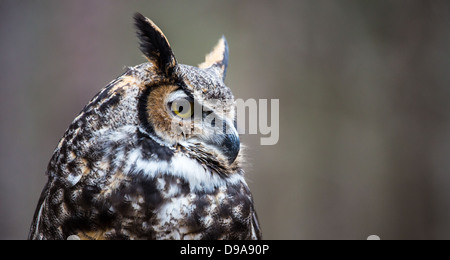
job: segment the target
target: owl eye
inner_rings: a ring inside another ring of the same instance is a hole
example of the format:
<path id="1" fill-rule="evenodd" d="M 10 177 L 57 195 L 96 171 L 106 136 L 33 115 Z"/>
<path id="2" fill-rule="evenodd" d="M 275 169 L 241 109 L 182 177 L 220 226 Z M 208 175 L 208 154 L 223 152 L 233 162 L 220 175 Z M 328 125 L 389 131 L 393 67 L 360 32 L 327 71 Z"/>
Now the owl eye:
<path id="1" fill-rule="evenodd" d="M 184 99 L 179 99 L 169 103 L 169 106 L 171 111 L 174 115 L 183 119 L 191 119 L 194 113 L 194 103 L 192 100 Z"/>

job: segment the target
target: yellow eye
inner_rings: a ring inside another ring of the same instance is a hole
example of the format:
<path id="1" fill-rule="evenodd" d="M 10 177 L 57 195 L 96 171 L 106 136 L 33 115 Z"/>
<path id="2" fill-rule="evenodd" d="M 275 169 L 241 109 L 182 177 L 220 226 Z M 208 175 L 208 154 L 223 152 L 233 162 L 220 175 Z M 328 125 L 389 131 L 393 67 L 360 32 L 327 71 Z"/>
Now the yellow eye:
<path id="1" fill-rule="evenodd" d="M 189 119 L 193 116 L 194 112 L 194 103 L 191 101 L 183 99 L 179 99 L 172 102 L 173 103 L 169 106 L 173 114 L 183 119 Z"/>

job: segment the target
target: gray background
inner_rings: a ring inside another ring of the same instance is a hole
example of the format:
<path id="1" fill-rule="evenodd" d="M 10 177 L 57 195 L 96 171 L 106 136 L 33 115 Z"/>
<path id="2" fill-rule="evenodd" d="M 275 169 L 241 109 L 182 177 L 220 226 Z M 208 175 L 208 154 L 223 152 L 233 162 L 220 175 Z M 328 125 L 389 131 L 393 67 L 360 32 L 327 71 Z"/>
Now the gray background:
<path id="1" fill-rule="evenodd" d="M 385 239 L 450 239 L 450 21 L 450 2 L 441 0 L 425 1 L 414 0 L 378 1 L 343 0 L 223 1 L 178 0 L 152 1 L 16 1 L 0 0 L 0 239 L 22 239 L 26 238 L 39 195 L 46 180 L 44 173 L 52 152 L 65 130 L 84 105 L 105 85 L 123 72 L 123 68 L 145 62 L 138 50 L 132 22 L 132 13 L 139 11 L 154 20 L 168 36 L 178 60 L 182 63 L 193 65 L 200 63 L 222 34 L 227 36 L 230 46 L 230 64 L 227 82 L 238 98 L 280 98 L 280 143 L 266 148 L 258 145 L 260 136 L 241 137 L 248 147 L 248 176 L 266 239 L 365 239 L 374 233 Z"/>

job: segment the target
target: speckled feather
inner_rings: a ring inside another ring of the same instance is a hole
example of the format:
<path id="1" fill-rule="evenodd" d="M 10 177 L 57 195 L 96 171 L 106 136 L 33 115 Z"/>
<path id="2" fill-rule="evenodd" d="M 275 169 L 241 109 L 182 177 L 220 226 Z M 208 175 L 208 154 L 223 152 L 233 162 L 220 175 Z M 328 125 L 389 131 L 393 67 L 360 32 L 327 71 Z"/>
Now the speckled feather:
<path id="1" fill-rule="evenodd" d="M 82 239 L 261 239 L 261 234 L 251 194 L 244 178 L 244 172 L 241 166 L 243 159 L 241 154 L 231 163 L 226 160 L 220 149 L 213 149 L 210 144 L 182 139 L 174 143 L 165 138 L 166 134 L 156 127 L 155 119 L 148 116 L 149 94 L 157 88 L 174 85 L 207 104 L 209 99 L 234 100 L 232 93 L 223 82 L 224 71 L 213 66 L 203 69 L 177 64 L 175 57 L 160 57 L 166 55 L 173 55 L 169 44 L 163 46 L 145 45 L 147 34 L 151 32 L 155 42 L 164 42 L 162 32 L 148 20 L 137 15 L 135 19 L 142 43 L 141 48 L 151 62 L 130 68 L 121 76 L 108 85 L 90 101 L 69 127 L 54 152 L 47 169 L 48 182 L 43 191 L 36 210 L 29 237 L 31 239 L 65 239 L 74 235 Z M 235 111 L 231 107 L 221 116 L 233 118 Z M 166 75 L 169 70 L 174 75 Z M 152 50 L 144 48 L 157 48 Z"/>

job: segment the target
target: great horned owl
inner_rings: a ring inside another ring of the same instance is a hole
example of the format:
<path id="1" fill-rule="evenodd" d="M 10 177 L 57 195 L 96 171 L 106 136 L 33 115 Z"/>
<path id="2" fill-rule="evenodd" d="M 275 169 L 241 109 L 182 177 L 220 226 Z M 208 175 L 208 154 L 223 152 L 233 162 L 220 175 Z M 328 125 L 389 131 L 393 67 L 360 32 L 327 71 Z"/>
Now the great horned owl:
<path id="1" fill-rule="evenodd" d="M 240 153 L 240 142 L 236 128 L 236 112 L 233 94 L 224 83 L 228 61 L 228 46 L 224 37 L 198 68 L 179 64 L 164 34 L 152 21 L 138 13 L 134 16 L 141 49 L 149 62 L 130 68 L 121 76 L 109 84 L 95 96 L 75 119 L 57 146 L 47 170 L 48 180 L 40 198 L 29 235 L 29 239 L 65 239 L 72 237 L 83 239 L 261 239 L 261 234 L 251 194 L 244 178 L 244 172 L 241 166 L 243 159 Z"/>

